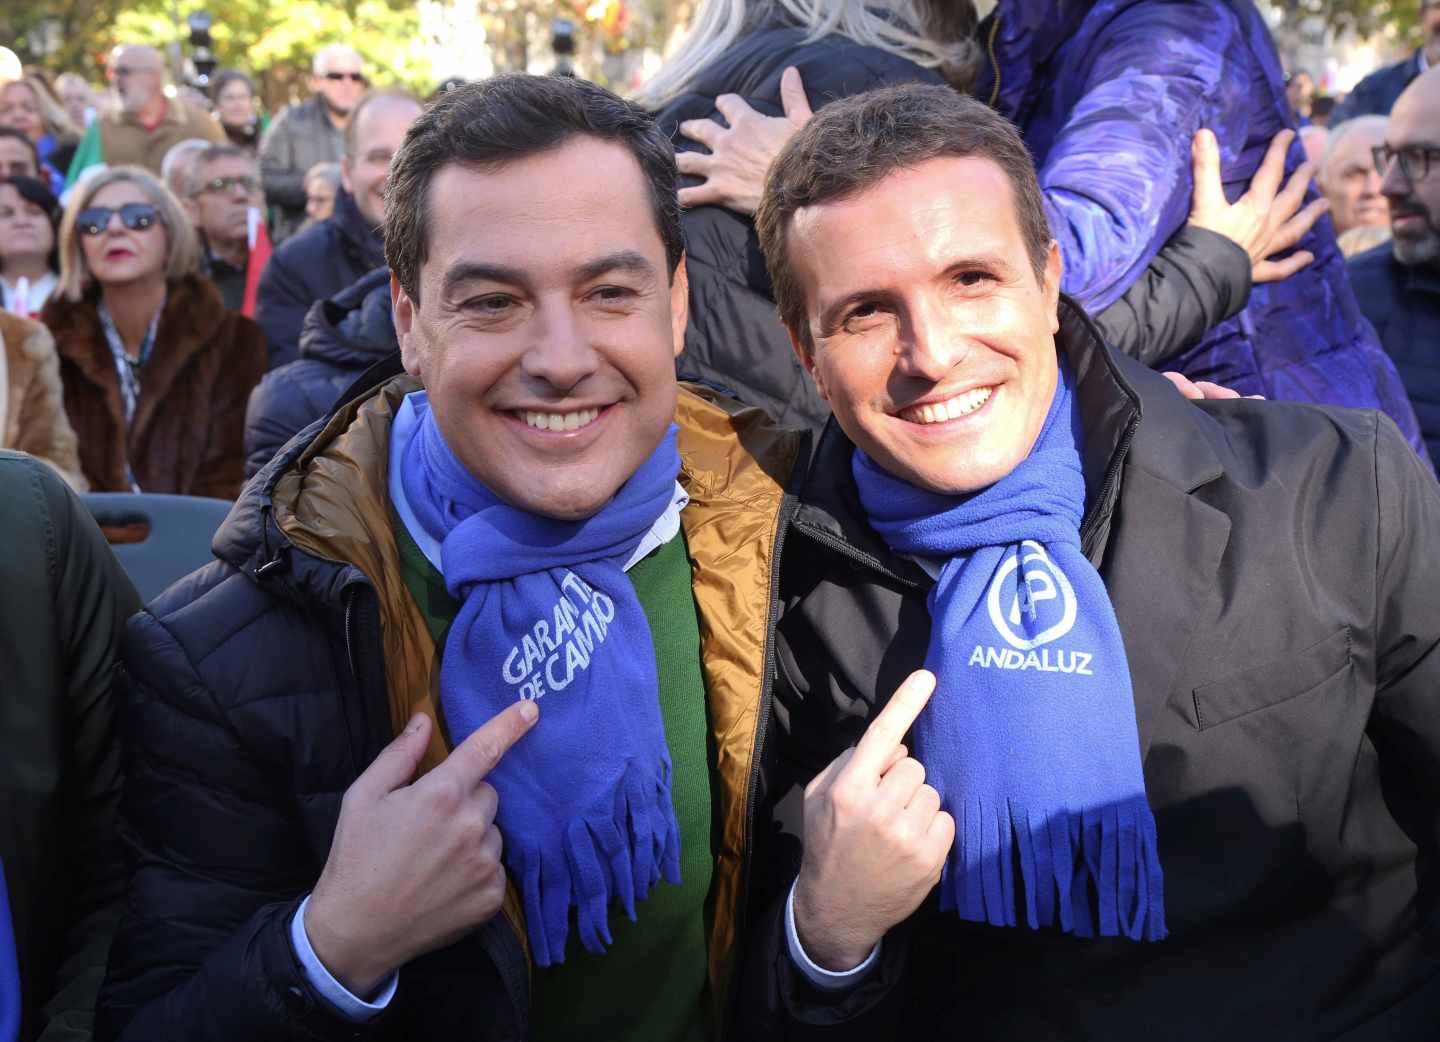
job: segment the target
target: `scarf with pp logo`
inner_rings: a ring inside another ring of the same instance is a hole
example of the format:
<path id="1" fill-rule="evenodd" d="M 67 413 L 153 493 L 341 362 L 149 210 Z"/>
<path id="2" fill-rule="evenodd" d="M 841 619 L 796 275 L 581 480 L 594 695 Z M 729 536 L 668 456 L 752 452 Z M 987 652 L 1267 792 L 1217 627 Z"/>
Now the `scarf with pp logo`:
<path id="1" fill-rule="evenodd" d="M 617 897 L 633 922 L 636 905 L 660 879 L 679 884 L 679 832 L 671 797 L 671 763 L 661 717 L 655 653 L 648 623 L 623 566 L 670 503 L 680 465 L 673 425 L 659 446 L 599 512 L 583 520 L 562 522 L 506 505 L 472 477 L 448 448 L 423 394 L 412 396 L 420 422 L 403 451 L 403 491 L 420 526 L 441 545 L 442 570 L 449 593 L 462 603 L 447 637 L 440 675 L 441 706 L 453 745 L 519 698 L 537 699 L 543 712 L 531 736 L 510 750 L 487 778 L 499 795 L 497 821 L 504 838 L 504 863 L 521 891 L 534 961 L 543 967 L 563 962 L 572 907 L 583 946 L 598 955 L 611 943 L 607 905 Z"/>
<path id="2" fill-rule="evenodd" d="M 1080 548 L 1079 529 L 1086 497 L 1072 376 L 1063 364 L 1050 410 L 1031 454 L 999 482 L 968 496 L 948 496 L 922 490 L 886 472 L 857 449 L 851 466 L 870 525 L 899 553 L 945 560 L 929 600 L 932 628 L 925 666 L 937 676 L 938 688 L 913 727 L 914 752 L 956 823 L 956 840 L 941 878 L 941 906 L 967 920 L 1015 927 L 1019 908 L 1031 929 L 1053 926 L 1082 937 L 1116 936 L 1155 941 L 1166 936 L 1155 823 L 1146 797 L 1128 663 L 1116 618 L 1103 582 Z"/>

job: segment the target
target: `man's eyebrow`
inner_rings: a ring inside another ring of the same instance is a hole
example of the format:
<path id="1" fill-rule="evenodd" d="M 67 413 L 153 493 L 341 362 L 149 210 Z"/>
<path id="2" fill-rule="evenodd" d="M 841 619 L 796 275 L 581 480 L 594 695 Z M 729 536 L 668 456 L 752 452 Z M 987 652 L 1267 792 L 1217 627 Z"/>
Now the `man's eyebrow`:
<path id="1" fill-rule="evenodd" d="M 642 275 L 650 275 L 654 273 L 654 267 L 644 255 L 635 250 L 625 249 L 597 258 L 582 265 L 576 271 L 577 281 L 589 281 L 612 271 L 625 271 Z"/>
<path id="2" fill-rule="evenodd" d="M 473 281 L 488 281 L 522 286 L 526 281 L 525 273 L 521 269 L 475 261 L 460 261 L 453 265 L 445 272 L 441 287 L 442 295 L 448 296 L 457 286 Z"/>
<path id="3" fill-rule="evenodd" d="M 513 285 L 526 285 L 529 280 L 523 269 L 477 261 L 461 261 L 451 266 L 444 275 L 441 288 L 442 295 L 448 295 L 458 286 L 471 281 L 487 281 Z M 644 275 L 654 275 L 655 268 L 644 255 L 634 250 L 622 250 L 587 261 L 575 270 L 575 282 L 590 281 L 612 271 L 621 270 Z"/>

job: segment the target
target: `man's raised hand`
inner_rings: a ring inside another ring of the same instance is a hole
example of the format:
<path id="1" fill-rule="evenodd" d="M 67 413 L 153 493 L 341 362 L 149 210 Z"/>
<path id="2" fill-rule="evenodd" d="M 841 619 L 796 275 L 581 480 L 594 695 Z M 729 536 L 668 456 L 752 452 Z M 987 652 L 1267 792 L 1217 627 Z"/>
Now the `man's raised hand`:
<path id="1" fill-rule="evenodd" d="M 346 791 L 328 859 L 307 905 L 304 925 L 314 951 L 330 973 L 355 996 L 367 997 L 395 970 L 420 954 L 441 948 L 492 918 L 500 910 L 506 891 L 501 835 L 494 823 L 499 796 L 484 779 L 538 719 L 538 706 L 521 700 L 495 716 L 454 749 L 446 760 L 418 781 L 412 781 L 429 742 L 432 725 L 428 717 L 417 714 Z"/>
<path id="2" fill-rule="evenodd" d="M 811 960 L 831 971 L 845 971 L 859 965 L 885 933 L 913 913 L 938 881 L 954 839 L 953 817 L 940 809 L 940 794 L 925 782 L 925 767 L 909 756 L 902 740 L 935 691 L 935 675 L 922 669 L 911 674 L 869 726 L 859 743 L 836 758 L 807 787 L 804 800 L 804 854 L 794 896 L 795 922 L 800 941 Z"/>

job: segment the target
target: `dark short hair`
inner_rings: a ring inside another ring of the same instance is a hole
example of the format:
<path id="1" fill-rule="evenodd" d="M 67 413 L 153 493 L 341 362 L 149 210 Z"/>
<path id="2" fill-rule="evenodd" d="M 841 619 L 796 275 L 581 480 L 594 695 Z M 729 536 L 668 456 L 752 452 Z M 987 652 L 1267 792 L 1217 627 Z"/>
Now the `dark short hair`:
<path id="1" fill-rule="evenodd" d="M 593 83 L 578 78 L 507 74 L 459 86 L 443 95 L 409 130 L 403 146 L 393 161 L 386 189 L 385 245 L 387 261 L 407 295 L 418 301 L 419 271 L 429 255 L 428 188 L 437 171 L 450 162 L 491 169 L 560 147 L 574 137 L 584 135 L 623 145 L 633 154 L 648 183 L 657 229 L 664 245 L 670 274 L 675 272 L 684 250 L 677 190 L 678 175 L 671 143 L 646 111 Z"/>
<path id="2" fill-rule="evenodd" d="M 402 88 L 382 88 L 366 92 L 352 107 L 344 132 L 345 154 L 354 158 L 358 149 L 358 129 L 361 115 L 366 108 L 375 103 L 384 99 L 405 101 L 423 109 L 423 103 L 415 94 Z"/>
<path id="3" fill-rule="evenodd" d="M 210 82 L 210 96 L 213 101 L 218 103 L 220 94 L 230 83 L 238 81 L 244 83 L 252 97 L 257 95 L 257 88 L 252 78 L 240 69 L 227 68 L 221 70 L 214 75 Z"/>
<path id="4" fill-rule="evenodd" d="M 882 88 L 852 96 L 825 106 L 787 143 L 770 167 L 756 221 L 761 248 L 765 254 L 780 317 L 807 348 L 811 345 L 804 294 L 790 262 L 787 240 L 790 220 L 799 209 L 853 196 L 870 188 L 891 175 L 941 157 L 985 157 L 998 165 L 1010 181 L 1017 222 L 1036 277 L 1043 280 L 1051 237 L 1033 161 L 1014 125 L 980 101 L 943 86 L 910 84 Z"/>
<path id="5" fill-rule="evenodd" d="M 36 145 L 25 133 L 15 128 L 7 126 L 0 126 L 0 138 L 11 138 L 21 141 L 32 155 L 37 172 L 43 168 Z"/>
<path id="6" fill-rule="evenodd" d="M 59 268 L 58 242 L 59 238 L 59 224 L 62 213 L 58 199 L 44 183 L 36 179 L 21 175 L 15 176 L 0 176 L 0 185 L 8 185 L 14 188 L 22 199 L 43 210 L 51 226 L 54 244 L 47 260 L 48 265 L 51 270 L 58 272 Z"/>

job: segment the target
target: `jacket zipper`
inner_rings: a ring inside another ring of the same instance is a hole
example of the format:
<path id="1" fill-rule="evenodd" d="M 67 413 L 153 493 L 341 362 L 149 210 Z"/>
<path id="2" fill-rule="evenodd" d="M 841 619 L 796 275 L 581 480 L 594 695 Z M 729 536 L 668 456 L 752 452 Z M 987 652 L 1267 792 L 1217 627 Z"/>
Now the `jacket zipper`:
<path id="1" fill-rule="evenodd" d="M 778 603 L 782 554 L 786 533 L 799 502 L 786 495 L 778 515 L 775 539 L 772 551 L 772 571 L 768 594 L 769 598 L 755 736 L 752 749 L 752 759 L 746 791 L 745 838 L 736 934 L 737 950 L 730 976 L 727 1006 L 733 1008 L 739 993 L 735 986 L 736 977 L 743 951 L 741 940 L 749 914 L 749 894 L 758 797 L 757 791 L 772 699 L 772 676 L 774 672 L 775 634 L 779 611 Z M 727 1013 L 725 1020 L 733 1023 L 734 1015 Z M 724 1029 L 722 1024 L 720 1032 L 722 1038 Z"/>
<path id="2" fill-rule="evenodd" d="M 994 83 L 988 103 L 989 108 L 995 109 L 1001 90 L 1001 74 L 995 49 L 996 42 L 1000 25 L 1000 14 L 998 10 L 993 15 L 991 30 L 987 37 L 986 49 L 994 77 Z"/>
<path id="3" fill-rule="evenodd" d="M 801 530 L 806 536 L 829 549 L 892 580 L 903 584 L 913 589 L 922 589 L 922 584 L 903 576 L 887 568 L 876 558 L 856 548 L 844 540 L 814 528 L 800 525 Z"/>
<path id="4" fill-rule="evenodd" d="M 1106 476 L 1099 495 L 1094 504 L 1094 511 L 1083 520 L 1079 534 L 1083 553 L 1086 538 L 1093 530 L 1111 497 L 1141 419 L 1137 416 L 1133 416 L 1127 425 L 1107 470 Z"/>

